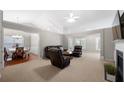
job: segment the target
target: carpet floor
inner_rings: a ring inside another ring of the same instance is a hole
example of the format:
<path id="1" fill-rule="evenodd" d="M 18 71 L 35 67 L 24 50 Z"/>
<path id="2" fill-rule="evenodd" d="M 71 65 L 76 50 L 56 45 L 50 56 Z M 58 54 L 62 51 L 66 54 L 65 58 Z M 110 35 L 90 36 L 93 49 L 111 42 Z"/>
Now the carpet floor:
<path id="1" fill-rule="evenodd" d="M 96 53 L 85 53 L 79 58 L 73 58 L 71 61 L 70 65 L 64 69 L 60 69 L 51 65 L 50 60 L 46 60 L 38 58 L 36 59 L 31 60 L 25 63 L 10 66 L 4 67 L 6 68 L 1 71 L 2 78 L 0 80 L 2 82 L 105 82 L 104 77 L 104 73 L 103 60 L 102 62 L 99 58 L 99 55 Z"/>

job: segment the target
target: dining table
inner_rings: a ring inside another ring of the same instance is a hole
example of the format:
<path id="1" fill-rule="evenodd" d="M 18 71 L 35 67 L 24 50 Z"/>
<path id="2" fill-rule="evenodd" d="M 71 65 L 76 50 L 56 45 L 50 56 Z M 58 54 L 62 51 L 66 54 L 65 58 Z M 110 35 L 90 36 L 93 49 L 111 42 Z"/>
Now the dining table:
<path id="1" fill-rule="evenodd" d="M 8 52 L 14 53 L 16 50 L 16 48 L 8 48 Z M 29 48 L 24 48 L 25 53 L 26 52 L 30 50 Z"/>
<path id="2" fill-rule="evenodd" d="M 12 56 L 13 54 L 16 50 L 16 48 L 8 48 L 7 51 L 8 49 L 8 54 L 11 59 L 12 59 Z M 25 48 L 24 46 L 24 51 L 26 55 L 29 55 L 30 53 L 30 48 Z"/>

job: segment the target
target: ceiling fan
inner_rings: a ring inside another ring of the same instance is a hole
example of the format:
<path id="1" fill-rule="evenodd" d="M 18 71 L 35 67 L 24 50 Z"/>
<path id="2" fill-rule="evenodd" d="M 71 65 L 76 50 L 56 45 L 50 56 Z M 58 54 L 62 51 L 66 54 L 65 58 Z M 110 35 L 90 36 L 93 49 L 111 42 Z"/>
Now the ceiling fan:
<path id="1" fill-rule="evenodd" d="M 79 16 L 75 16 L 73 15 L 75 14 L 71 13 L 70 12 L 69 17 L 65 17 L 63 18 L 67 20 L 67 22 L 72 23 L 76 21 L 78 18 L 79 20 Z"/>

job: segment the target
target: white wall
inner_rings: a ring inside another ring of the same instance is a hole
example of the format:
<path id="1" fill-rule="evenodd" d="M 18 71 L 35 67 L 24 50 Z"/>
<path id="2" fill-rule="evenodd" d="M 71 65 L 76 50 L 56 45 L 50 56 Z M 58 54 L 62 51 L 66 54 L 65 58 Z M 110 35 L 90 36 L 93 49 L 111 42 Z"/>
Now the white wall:
<path id="1" fill-rule="evenodd" d="M 31 51 L 33 54 L 40 55 L 39 46 L 39 34 L 33 34 L 35 33 L 31 34 Z"/>
<path id="2" fill-rule="evenodd" d="M 3 54 L 3 27 L 2 29 L 3 22 L 2 24 L 3 20 L 3 13 L 0 9 L 0 69 L 4 67 Z"/>
<path id="3" fill-rule="evenodd" d="M 83 39 L 86 39 L 86 51 L 91 52 L 98 52 L 100 51 L 96 50 L 96 38 L 98 38 L 99 37 L 100 39 L 100 34 L 95 34 L 88 36 Z"/>
<path id="4" fill-rule="evenodd" d="M 110 61 L 114 61 L 114 46 L 115 48 L 113 40 L 112 28 L 105 28 L 107 29 L 103 29 L 103 34 L 102 32 L 103 36 L 102 39 L 103 37 L 103 53 L 104 59 Z"/>
<path id="5" fill-rule="evenodd" d="M 40 56 L 43 57 L 44 57 L 44 49 L 46 46 L 57 45 L 63 45 L 63 35 L 61 34 L 57 34 L 59 33 L 45 31 L 40 31 L 39 35 L 40 37 Z"/>
<path id="6" fill-rule="evenodd" d="M 63 47 L 66 49 L 68 49 L 68 36 L 64 35 L 63 36 Z"/>

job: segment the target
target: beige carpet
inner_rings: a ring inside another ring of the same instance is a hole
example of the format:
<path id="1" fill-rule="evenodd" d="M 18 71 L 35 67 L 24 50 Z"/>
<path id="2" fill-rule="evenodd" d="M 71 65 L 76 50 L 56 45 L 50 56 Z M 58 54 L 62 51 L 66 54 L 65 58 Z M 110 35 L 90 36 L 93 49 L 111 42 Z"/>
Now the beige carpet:
<path id="1" fill-rule="evenodd" d="M 4 69 L 1 71 L 2 77 L 0 80 L 0 81 L 4 81 L 9 82 L 7 81 L 16 82 L 33 82 L 31 81 L 38 82 L 36 81 L 43 82 L 51 81 L 54 82 L 101 82 L 105 81 L 104 78 L 104 73 L 103 62 L 99 60 L 99 55 L 95 53 L 86 53 L 81 56 L 83 57 L 77 58 L 73 58 L 71 61 L 70 65 L 66 68 L 62 70 L 51 65 L 50 61 L 49 60 L 39 59 L 34 60 L 24 63 L 12 66 L 9 66 Z"/>

